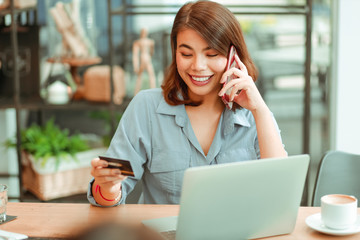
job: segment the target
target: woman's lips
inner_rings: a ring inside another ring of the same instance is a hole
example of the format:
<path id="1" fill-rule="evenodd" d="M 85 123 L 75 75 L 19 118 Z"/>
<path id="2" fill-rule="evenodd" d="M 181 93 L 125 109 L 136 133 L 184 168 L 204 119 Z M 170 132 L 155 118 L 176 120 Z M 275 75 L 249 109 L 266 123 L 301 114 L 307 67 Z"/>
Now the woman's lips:
<path id="1" fill-rule="evenodd" d="M 191 80 L 193 84 L 199 86 L 203 86 L 209 83 L 213 75 L 209 76 L 197 76 L 189 75 Z"/>

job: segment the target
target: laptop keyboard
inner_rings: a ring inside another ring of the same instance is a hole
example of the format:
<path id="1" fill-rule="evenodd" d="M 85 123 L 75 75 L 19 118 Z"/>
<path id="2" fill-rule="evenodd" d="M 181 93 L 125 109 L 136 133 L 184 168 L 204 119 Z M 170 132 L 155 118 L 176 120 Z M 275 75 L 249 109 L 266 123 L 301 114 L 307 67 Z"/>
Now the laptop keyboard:
<path id="1" fill-rule="evenodd" d="M 161 232 L 161 235 L 165 238 L 163 239 L 170 240 L 175 240 L 176 238 L 176 230 L 171 230 L 169 231 Z"/>

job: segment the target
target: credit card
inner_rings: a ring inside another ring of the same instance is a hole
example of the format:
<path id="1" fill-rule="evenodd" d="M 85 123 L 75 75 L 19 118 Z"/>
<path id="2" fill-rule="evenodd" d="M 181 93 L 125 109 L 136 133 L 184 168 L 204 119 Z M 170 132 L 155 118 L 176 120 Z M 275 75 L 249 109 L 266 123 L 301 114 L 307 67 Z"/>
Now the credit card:
<path id="1" fill-rule="evenodd" d="M 120 169 L 122 175 L 129 176 L 135 176 L 130 161 L 121 159 L 114 158 L 102 156 L 99 156 L 100 159 L 108 162 L 108 167 L 106 168 L 116 168 Z"/>

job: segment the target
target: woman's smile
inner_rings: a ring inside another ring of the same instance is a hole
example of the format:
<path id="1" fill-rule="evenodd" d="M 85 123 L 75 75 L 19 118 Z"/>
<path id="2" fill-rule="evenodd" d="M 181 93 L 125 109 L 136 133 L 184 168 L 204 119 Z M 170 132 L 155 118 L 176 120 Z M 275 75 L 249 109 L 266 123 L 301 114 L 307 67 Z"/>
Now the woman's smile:
<path id="1" fill-rule="evenodd" d="M 204 76 L 192 75 L 189 74 L 190 77 L 192 81 L 192 83 L 198 86 L 203 86 L 207 84 L 211 81 L 213 75 Z"/>

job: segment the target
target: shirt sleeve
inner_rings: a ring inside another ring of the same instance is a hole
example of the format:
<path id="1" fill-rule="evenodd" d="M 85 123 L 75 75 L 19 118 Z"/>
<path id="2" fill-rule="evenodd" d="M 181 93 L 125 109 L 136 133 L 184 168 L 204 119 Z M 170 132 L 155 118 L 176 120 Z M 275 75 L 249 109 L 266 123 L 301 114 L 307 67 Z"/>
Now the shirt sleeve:
<path id="1" fill-rule="evenodd" d="M 144 165 L 151 156 L 151 121 L 148 96 L 142 91 L 135 96 L 126 109 L 120 121 L 116 131 L 112 139 L 109 147 L 105 155 L 110 157 L 123 159 L 131 162 L 135 177 L 129 177 L 122 182 L 122 197 L 116 205 L 124 203 L 128 194 L 132 191 L 136 184 L 142 177 L 144 170 Z M 93 197 L 91 191 L 91 182 L 90 182 L 87 196 L 90 203 L 98 206 Z"/>

